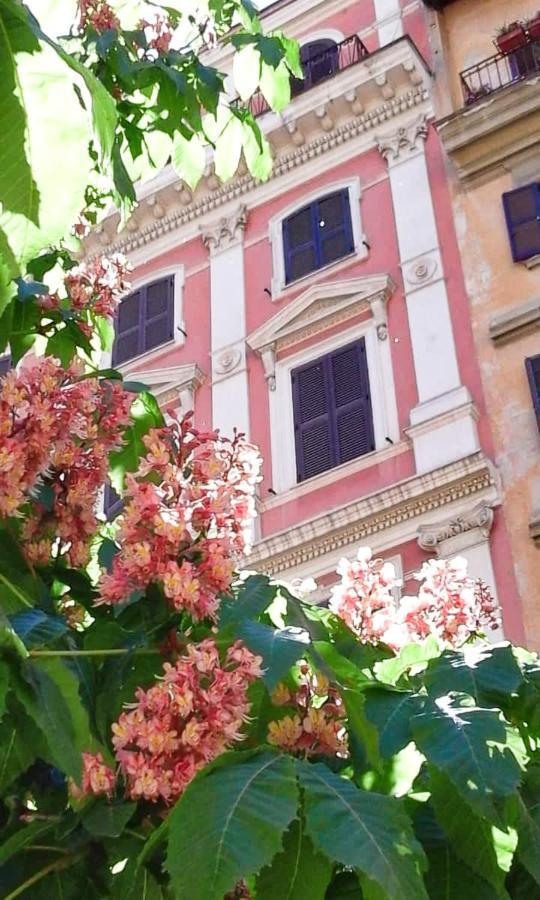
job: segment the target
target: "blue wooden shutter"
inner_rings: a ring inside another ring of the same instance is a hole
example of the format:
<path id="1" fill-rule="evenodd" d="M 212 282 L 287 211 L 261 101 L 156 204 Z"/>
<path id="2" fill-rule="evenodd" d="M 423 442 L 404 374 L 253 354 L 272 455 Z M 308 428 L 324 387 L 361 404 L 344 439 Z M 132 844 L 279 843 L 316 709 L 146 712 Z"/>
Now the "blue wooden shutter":
<path id="1" fill-rule="evenodd" d="M 540 354 L 525 360 L 526 367 L 533 403 L 539 429 L 540 429 Z"/>
<path id="2" fill-rule="evenodd" d="M 283 240 L 285 259 L 286 284 L 293 281 L 318 268 L 318 263 L 316 241 L 316 221 L 314 213 L 315 203 L 305 207 L 283 221 Z"/>
<path id="3" fill-rule="evenodd" d="M 116 336 L 113 351 L 113 365 L 117 365 L 170 341 L 174 338 L 174 276 L 169 276 L 144 286 L 131 294 L 121 302 L 116 327 Z"/>
<path id="4" fill-rule="evenodd" d="M 540 183 L 533 183 L 503 194 L 503 205 L 509 234 L 512 253 L 514 261 L 522 261 L 540 253 Z"/>
<path id="5" fill-rule="evenodd" d="M 366 340 L 362 339 L 297 369 L 292 372 L 293 407 L 298 481 L 302 481 L 329 469 L 358 457 L 375 449 L 373 422 L 365 344 Z"/>
<path id="6" fill-rule="evenodd" d="M 349 193 L 347 189 L 323 198 L 317 204 L 317 230 L 319 266 L 327 265 L 351 253 L 354 249 L 349 198 Z"/>
<path id="7" fill-rule="evenodd" d="M 8 355 L 4 355 L 0 356 L 0 377 L 6 374 L 12 367 L 11 357 L 8 353 Z"/>
<path id="8" fill-rule="evenodd" d="M 305 365 L 293 371 L 292 376 L 293 404 L 298 482 L 327 470 L 334 465 L 335 454 L 332 439 L 330 415 L 330 400 L 328 393 L 325 366 L 325 357 L 315 362 Z"/>
<path id="9" fill-rule="evenodd" d="M 336 464 L 344 463 L 374 450 L 375 448 L 370 390 L 366 355 L 365 340 L 361 340 L 329 355 L 328 361 L 331 389 L 333 413 L 334 443 L 337 449 Z"/>
<path id="10" fill-rule="evenodd" d="M 106 482 L 104 490 L 104 511 L 106 518 L 110 521 L 114 519 L 119 514 L 123 508 L 123 501 L 109 482 Z"/>

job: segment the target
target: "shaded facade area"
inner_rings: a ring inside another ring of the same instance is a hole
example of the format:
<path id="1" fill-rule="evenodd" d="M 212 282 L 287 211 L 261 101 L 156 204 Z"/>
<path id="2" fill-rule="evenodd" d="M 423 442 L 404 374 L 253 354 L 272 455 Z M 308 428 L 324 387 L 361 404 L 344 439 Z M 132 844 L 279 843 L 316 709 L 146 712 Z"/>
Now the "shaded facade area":
<path id="1" fill-rule="evenodd" d="M 283 579 L 316 578 L 319 600 L 326 600 L 338 560 L 364 543 L 395 564 L 406 584 L 425 558 L 466 555 L 472 573 L 485 578 L 502 604 L 505 635 L 523 641 L 523 618 L 497 452 L 487 412 L 448 181 L 448 161 L 434 119 L 451 111 L 439 109 L 436 80 L 442 65 L 442 41 L 432 44 L 436 13 L 408 0 L 282 0 L 263 12 L 266 29 L 281 29 L 301 43 L 305 80 L 292 85 L 291 103 L 282 114 L 271 113 L 257 94 L 251 104 L 272 146 L 275 167 L 268 183 L 255 183 L 242 162 L 233 180 L 221 185 L 209 157 L 204 179 L 193 192 L 168 168 L 141 190 L 139 205 L 123 233 L 112 216 L 87 241 L 88 254 L 122 249 L 135 265 L 133 292 L 120 312 L 114 360 L 125 372 L 150 385 L 166 409 L 195 410 L 195 423 L 231 434 L 235 426 L 261 447 L 264 463 L 254 547 L 247 565 Z M 232 60 L 226 48 L 214 50 L 209 61 L 230 73 Z"/>

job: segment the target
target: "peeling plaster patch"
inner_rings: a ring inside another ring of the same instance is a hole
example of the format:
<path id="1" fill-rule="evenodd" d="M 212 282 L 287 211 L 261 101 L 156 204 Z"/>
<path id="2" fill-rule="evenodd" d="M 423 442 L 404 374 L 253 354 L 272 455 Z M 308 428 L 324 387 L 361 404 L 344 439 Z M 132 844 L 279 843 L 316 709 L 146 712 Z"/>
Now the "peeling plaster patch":
<path id="1" fill-rule="evenodd" d="M 481 241 L 475 237 L 469 226 L 467 214 L 460 200 L 456 200 L 455 207 L 455 216 L 456 230 L 460 247 L 462 258 L 467 260 L 467 264 L 464 268 L 464 275 L 467 292 L 473 306 L 481 304 L 492 285 L 493 273 L 489 263 L 485 260 Z"/>
<path id="2" fill-rule="evenodd" d="M 536 462 L 538 451 L 538 442 L 536 433 L 530 427 L 531 410 L 523 409 L 520 402 L 516 400 L 512 403 L 506 403 L 500 420 L 497 424 L 500 446 L 506 448 L 499 458 L 499 464 L 504 478 L 509 483 L 515 483 L 516 479 L 527 477 L 532 464 Z"/>

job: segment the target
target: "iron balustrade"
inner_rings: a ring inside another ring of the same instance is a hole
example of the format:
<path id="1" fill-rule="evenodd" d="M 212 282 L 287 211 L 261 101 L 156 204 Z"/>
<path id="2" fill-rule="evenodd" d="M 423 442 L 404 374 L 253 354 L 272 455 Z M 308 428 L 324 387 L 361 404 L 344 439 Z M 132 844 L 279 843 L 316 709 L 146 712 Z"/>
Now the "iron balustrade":
<path id="1" fill-rule="evenodd" d="M 369 55 L 367 48 L 357 35 L 353 35 L 313 56 L 302 63 L 304 79 L 291 78 L 291 98 L 307 91 L 338 73 L 350 67 Z M 268 103 L 259 89 L 248 101 L 247 106 L 255 118 L 270 110 Z M 232 105 L 239 105 L 239 100 L 235 100 Z"/>
<path id="2" fill-rule="evenodd" d="M 460 74 L 465 103 L 468 106 L 487 96 L 508 86 L 516 83 L 536 73 L 540 73 L 540 40 L 528 42 L 518 49 L 508 54 L 499 53 L 480 62 L 464 70 Z"/>

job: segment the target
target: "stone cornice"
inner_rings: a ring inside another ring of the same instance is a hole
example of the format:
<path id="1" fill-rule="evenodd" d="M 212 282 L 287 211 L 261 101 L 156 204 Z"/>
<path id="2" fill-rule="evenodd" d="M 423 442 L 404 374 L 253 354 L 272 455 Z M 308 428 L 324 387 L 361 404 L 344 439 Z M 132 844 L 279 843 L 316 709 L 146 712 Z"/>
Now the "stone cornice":
<path id="1" fill-rule="evenodd" d="M 431 512 L 470 497 L 482 497 L 487 505 L 495 505 L 498 501 L 498 485 L 493 466 L 481 452 L 423 475 L 416 475 L 404 481 L 357 500 L 345 506 L 258 542 L 246 562 L 246 566 L 274 575 L 300 566 L 341 548 L 345 554 L 351 545 L 367 541 L 376 534 L 379 540 L 382 534 L 406 525 L 396 543 L 415 538 L 418 526 L 414 521 Z"/>
<path id="2" fill-rule="evenodd" d="M 427 116 L 420 116 L 413 122 L 383 136 L 376 137 L 377 146 L 382 156 L 389 165 L 399 162 L 422 149 L 428 134 Z"/>
<path id="3" fill-rule="evenodd" d="M 436 551 L 439 545 L 451 539 L 475 530 L 480 532 L 483 537 L 487 538 L 492 528 L 494 516 L 493 509 L 485 503 L 480 503 L 473 508 L 461 514 L 434 524 L 427 524 L 420 527 L 418 531 L 418 544 L 425 551 Z"/>
<path id="4" fill-rule="evenodd" d="M 497 344 L 505 343 L 527 331 L 536 329 L 540 327 L 540 298 L 535 298 L 522 304 L 510 308 L 492 317 L 489 324 L 489 333 L 492 340 Z"/>

